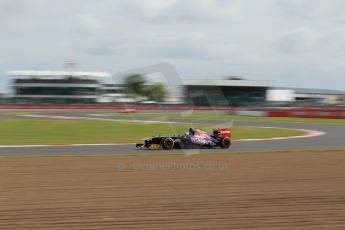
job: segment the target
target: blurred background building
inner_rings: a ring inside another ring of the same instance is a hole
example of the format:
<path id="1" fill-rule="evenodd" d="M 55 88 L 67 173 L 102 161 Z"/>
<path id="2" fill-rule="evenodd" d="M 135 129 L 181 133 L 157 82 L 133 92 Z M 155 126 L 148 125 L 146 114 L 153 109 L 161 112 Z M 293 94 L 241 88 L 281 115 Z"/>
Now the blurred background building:
<path id="1" fill-rule="evenodd" d="M 112 74 L 105 72 L 89 72 L 67 71 L 11 71 L 7 73 L 12 76 L 13 100 L 14 103 L 25 104 L 50 104 L 48 103 L 56 104 L 72 104 L 70 103 L 80 104 L 97 103 L 101 97 L 103 85 L 100 79 L 106 77 L 110 77 Z"/>
<path id="2" fill-rule="evenodd" d="M 344 92 L 336 90 L 322 89 L 295 88 L 272 88 L 267 91 L 267 101 L 272 103 L 272 104 L 276 103 L 297 104 L 303 106 L 303 104 L 308 105 L 334 105 L 341 104 L 343 101 Z"/>
<path id="3" fill-rule="evenodd" d="M 336 105 L 344 104 L 344 92 L 335 90 L 300 88 L 289 88 L 273 87 L 271 81 L 255 80 L 246 80 L 239 77 L 229 77 L 225 79 L 183 80 L 181 93 L 171 92 L 166 92 L 164 100 L 156 101 L 144 96 L 138 95 L 134 95 L 125 83 L 112 84 L 106 83 L 105 79 L 112 77 L 112 73 L 104 72 L 58 71 L 30 71 L 10 71 L 6 73 L 12 77 L 11 85 L 13 94 L 9 96 L 0 95 L 0 103 L 5 104 L 103 104 L 171 104 L 176 105 L 181 104 L 201 106 L 302 106 Z M 144 87 L 151 86 L 149 81 Z"/>
<path id="4" fill-rule="evenodd" d="M 271 82 L 267 81 L 255 81 L 239 79 L 232 79 L 220 80 L 184 80 L 183 85 L 187 103 L 190 104 L 207 106 L 212 105 L 224 106 L 229 105 L 235 106 L 242 105 L 250 105 L 264 103 L 266 100 L 266 91 L 271 87 Z"/>

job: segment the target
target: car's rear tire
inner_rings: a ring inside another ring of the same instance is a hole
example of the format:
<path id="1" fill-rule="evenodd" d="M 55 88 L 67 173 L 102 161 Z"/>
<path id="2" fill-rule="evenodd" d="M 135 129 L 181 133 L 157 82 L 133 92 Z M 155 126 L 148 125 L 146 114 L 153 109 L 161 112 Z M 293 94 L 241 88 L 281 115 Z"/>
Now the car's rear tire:
<path id="1" fill-rule="evenodd" d="M 168 150 L 170 150 L 174 148 L 174 144 L 175 144 L 173 139 L 171 138 L 166 138 L 162 141 L 162 145 L 163 149 Z"/>
<path id="2" fill-rule="evenodd" d="M 229 148 L 231 146 L 231 142 L 230 138 L 226 137 L 224 138 L 222 138 L 220 142 L 220 147 L 223 148 Z"/>

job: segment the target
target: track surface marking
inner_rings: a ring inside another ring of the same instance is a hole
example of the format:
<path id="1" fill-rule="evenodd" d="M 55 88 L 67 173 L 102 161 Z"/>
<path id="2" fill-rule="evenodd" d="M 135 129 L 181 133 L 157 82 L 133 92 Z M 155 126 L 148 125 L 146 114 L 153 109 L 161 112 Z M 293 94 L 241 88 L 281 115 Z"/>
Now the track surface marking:
<path id="1" fill-rule="evenodd" d="M 252 126 L 260 126 L 288 128 L 293 129 L 314 130 L 318 130 L 319 133 L 312 138 L 286 139 L 282 139 L 278 138 L 273 140 L 265 141 L 254 141 L 250 140 L 246 141 L 235 142 L 228 152 L 268 151 L 283 150 L 323 149 L 345 149 L 345 143 L 343 140 L 345 126 L 341 125 L 312 124 L 294 123 L 268 122 L 235 121 L 235 125 Z M 17 148 L 5 147 L 0 148 L 0 155 L 63 155 L 86 154 L 112 154 L 121 153 L 119 154 L 133 153 L 140 154 L 149 152 L 145 150 L 136 150 L 134 144 L 114 145 L 105 144 L 107 145 L 89 145 L 85 146 L 81 145 L 71 146 L 41 146 L 36 148 L 26 147 Z M 37 111 L 29 113 L 31 114 L 39 116 L 53 116 L 76 117 L 81 117 L 87 119 L 129 120 L 109 117 L 105 118 L 103 115 L 97 118 L 93 111 Z M 210 124 L 223 124 L 230 121 L 198 120 L 198 122 Z M 187 119 L 183 120 L 177 119 L 169 119 L 164 122 L 178 122 L 193 123 L 193 120 Z M 169 153 L 185 153 L 185 150 L 172 150 Z M 153 122 L 145 119 L 136 118 L 135 120 Z M 155 154 L 166 153 L 166 151 L 155 151 Z M 223 150 L 214 149 L 213 152 L 219 152 Z M 201 153 L 206 151 L 204 150 L 200 150 Z M 27 119 L 36 119 L 27 117 Z M 114 113 L 112 110 L 109 114 Z"/>

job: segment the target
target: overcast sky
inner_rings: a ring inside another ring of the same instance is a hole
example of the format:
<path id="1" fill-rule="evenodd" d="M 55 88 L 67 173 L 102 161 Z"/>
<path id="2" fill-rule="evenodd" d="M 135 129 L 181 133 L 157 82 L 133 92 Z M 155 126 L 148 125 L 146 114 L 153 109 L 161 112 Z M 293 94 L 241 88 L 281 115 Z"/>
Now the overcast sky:
<path id="1" fill-rule="evenodd" d="M 6 91 L 8 80 L 4 73 L 9 70 L 35 69 L 40 70 L 62 70 L 66 60 L 71 59 L 75 60 L 80 64 L 75 69 L 82 70 L 107 71 L 114 73 L 164 62 L 172 64 L 183 79 L 191 79 L 222 78 L 228 75 L 234 75 L 253 80 L 272 80 L 275 86 L 307 87 L 345 90 L 345 0 L 129 0 L 125 1 L 115 0 L 0 0 L 0 91 Z"/>

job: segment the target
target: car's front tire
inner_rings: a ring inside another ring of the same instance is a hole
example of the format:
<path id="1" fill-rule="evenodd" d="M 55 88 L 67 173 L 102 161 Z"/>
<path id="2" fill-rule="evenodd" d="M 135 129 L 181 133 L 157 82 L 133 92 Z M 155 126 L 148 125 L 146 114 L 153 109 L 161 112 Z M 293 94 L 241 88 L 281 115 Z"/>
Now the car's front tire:
<path id="1" fill-rule="evenodd" d="M 220 147 L 222 148 L 226 148 L 226 149 L 230 147 L 231 146 L 231 142 L 230 138 L 226 137 L 224 139 L 223 137 L 220 141 Z"/>

